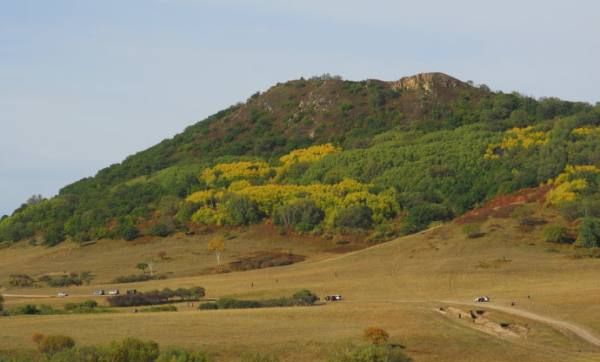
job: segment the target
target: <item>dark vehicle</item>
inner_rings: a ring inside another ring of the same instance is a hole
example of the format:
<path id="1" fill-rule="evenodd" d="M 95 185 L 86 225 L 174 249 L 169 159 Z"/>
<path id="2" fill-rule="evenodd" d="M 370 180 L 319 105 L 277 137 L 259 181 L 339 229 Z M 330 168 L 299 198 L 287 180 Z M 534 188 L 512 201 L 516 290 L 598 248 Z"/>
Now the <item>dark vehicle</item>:
<path id="1" fill-rule="evenodd" d="M 126 291 L 126 294 L 130 295 L 133 294 L 137 294 L 137 290 L 135 289 L 130 289 Z"/>
<path id="2" fill-rule="evenodd" d="M 325 296 L 325 300 L 328 301 L 341 301 L 343 296 L 335 294 L 337 295 L 329 295 Z"/>
<path id="3" fill-rule="evenodd" d="M 478 297 L 473 301 L 478 302 L 490 302 L 490 298 L 487 296 L 481 296 L 479 297 Z"/>

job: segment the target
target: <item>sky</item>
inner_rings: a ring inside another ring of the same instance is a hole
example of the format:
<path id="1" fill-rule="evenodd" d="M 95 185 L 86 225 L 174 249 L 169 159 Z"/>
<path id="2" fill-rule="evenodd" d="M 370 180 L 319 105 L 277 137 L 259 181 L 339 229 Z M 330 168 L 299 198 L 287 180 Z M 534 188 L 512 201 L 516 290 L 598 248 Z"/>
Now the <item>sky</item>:
<path id="1" fill-rule="evenodd" d="M 55 195 L 61 187 L 98 171 L 183 130 L 187 126 L 276 83 L 329 72 L 351 80 L 376 79 L 393 80 L 420 72 L 439 71 L 502 91 L 516 91 L 536 97 L 551 96 L 594 103 L 600 100 L 600 1 L 509 0 L 497 1 L 303 0 L 0 0 L 0 215 L 9 214 L 32 194 Z"/>

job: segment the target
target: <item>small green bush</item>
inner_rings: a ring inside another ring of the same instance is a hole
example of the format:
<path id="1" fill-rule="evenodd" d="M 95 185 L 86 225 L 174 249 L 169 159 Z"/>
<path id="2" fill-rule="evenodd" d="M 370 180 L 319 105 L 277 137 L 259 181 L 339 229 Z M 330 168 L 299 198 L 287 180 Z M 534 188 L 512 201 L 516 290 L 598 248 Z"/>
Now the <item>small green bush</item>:
<path id="1" fill-rule="evenodd" d="M 112 362 L 147 362 L 156 360 L 159 355 L 159 347 L 157 343 L 152 341 L 143 341 L 133 338 L 127 338 L 119 342 L 113 342 L 109 347 L 109 351 L 108 353 L 110 357 L 108 360 Z"/>
<path id="2" fill-rule="evenodd" d="M 544 241 L 548 242 L 557 243 L 564 243 L 573 242 L 568 237 L 568 233 L 567 229 L 563 226 L 557 225 L 547 225 L 543 230 L 543 237 Z"/>
<path id="3" fill-rule="evenodd" d="M 401 349 L 387 345 L 377 345 L 357 346 L 352 344 L 348 344 L 334 351 L 328 360 L 330 362 L 410 362 L 413 360 L 405 355 Z"/>
<path id="4" fill-rule="evenodd" d="M 164 306 L 156 306 L 145 308 L 140 309 L 139 312 L 174 312 L 178 310 L 176 306 L 172 305 L 166 305 Z"/>
<path id="5" fill-rule="evenodd" d="M 154 225 L 149 229 L 149 234 L 155 236 L 161 237 L 165 237 L 169 235 L 174 231 L 173 228 L 165 223 L 158 223 Z"/>
<path id="6" fill-rule="evenodd" d="M 100 348 L 91 346 L 83 346 L 79 347 L 75 347 L 62 350 L 53 354 L 49 360 L 49 362 L 102 362 L 107 361 L 106 357 L 106 353 Z"/>
<path id="7" fill-rule="evenodd" d="M 479 224 L 465 224 L 463 227 L 463 233 L 469 238 L 477 238 L 481 237 L 485 235 L 485 233 L 481 231 L 481 225 Z"/>
<path id="8" fill-rule="evenodd" d="M 75 345 L 75 341 L 70 337 L 62 335 L 51 335 L 43 337 L 38 345 L 38 350 L 42 353 L 52 355 L 63 350 L 73 348 Z"/>
<path id="9" fill-rule="evenodd" d="M 213 302 L 209 302 L 207 303 L 203 303 L 199 305 L 198 309 L 203 310 L 214 310 L 219 309 L 218 304 Z"/>
<path id="10" fill-rule="evenodd" d="M 13 274 L 9 275 L 9 285 L 15 287 L 33 287 L 34 285 L 35 280 L 31 277 L 29 275 L 23 274 Z"/>
<path id="11" fill-rule="evenodd" d="M 600 247 L 600 219 L 589 217 L 585 217 L 580 226 L 578 235 L 577 240 L 577 244 L 580 246 L 589 248 L 596 247 Z"/>
<path id="12" fill-rule="evenodd" d="M 175 348 L 171 348 L 160 353 L 160 354 L 156 362 L 209 362 L 208 354 L 201 352 L 192 352 L 180 349 Z"/>

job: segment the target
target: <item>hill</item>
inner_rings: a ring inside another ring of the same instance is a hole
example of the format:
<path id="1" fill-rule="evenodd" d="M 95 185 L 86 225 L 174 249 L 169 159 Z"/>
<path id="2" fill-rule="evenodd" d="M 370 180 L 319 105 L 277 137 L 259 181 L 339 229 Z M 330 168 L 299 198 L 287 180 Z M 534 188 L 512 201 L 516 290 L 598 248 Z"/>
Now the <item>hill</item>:
<path id="1" fill-rule="evenodd" d="M 63 188 L 57 196 L 47 200 L 33 198 L 0 222 L 0 242 L 27 240 L 32 244 L 56 245 L 66 239 L 82 242 L 104 238 L 134 239 L 146 235 L 163 237 L 177 231 L 196 232 L 200 226 L 247 225 L 265 222 L 296 232 L 324 235 L 350 232 L 377 241 L 423 229 L 434 221 L 449 220 L 498 195 L 556 180 L 562 187 L 556 203 L 564 204 L 575 219 L 587 213 L 595 216 L 595 207 L 577 197 L 586 194 L 588 200 L 595 200 L 597 178 L 600 107 L 548 98 L 539 100 L 513 93 L 492 92 L 485 86 L 477 87 L 440 73 L 426 73 L 390 82 L 374 80 L 354 82 L 328 76 L 296 80 L 276 85 L 264 93 L 255 93 L 244 103 L 233 106 L 189 127 L 180 134 L 98 172 L 96 176 L 81 180 Z"/>

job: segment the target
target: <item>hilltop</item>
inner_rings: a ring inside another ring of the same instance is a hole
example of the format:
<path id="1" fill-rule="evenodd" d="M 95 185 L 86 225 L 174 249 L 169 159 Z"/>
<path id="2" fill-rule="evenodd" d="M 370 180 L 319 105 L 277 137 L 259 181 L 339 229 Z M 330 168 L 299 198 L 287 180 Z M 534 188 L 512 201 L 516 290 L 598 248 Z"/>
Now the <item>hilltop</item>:
<path id="1" fill-rule="evenodd" d="M 564 174 L 561 183 L 571 193 L 593 193 L 596 177 L 597 126 L 600 122 L 600 109 L 585 103 L 568 102 L 553 98 L 536 99 L 515 93 L 492 92 L 487 86 L 476 86 L 441 73 L 424 73 L 389 82 L 377 80 L 354 82 L 327 75 L 277 84 L 265 92 L 252 95 L 245 103 L 235 105 L 189 127 L 181 133 L 98 172 L 95 176 L 78 181 L 61 189 L 58 195 L 48 200 L 33 198 L 0 222 L 0 241 L 11 242 L 28 239 L 31 244 L 55 245 L 67 239 L 82 242 L 108 238 L 132 240 L 142 236 L 164 237 L 178 231 L 193 233 L 204 227 L 231 227 L 261 223 L 276 224 L 282 231 L 329 236 L 347 232 L 375 242 L 423 229 L 433 222 L 449 220 L 496 196 L 549 182 Z M 581 215 L 584 208 L 569 194 L 568 198 Z M 586 185 L 573 188 L 569 182 L 585 179 Z"/>

